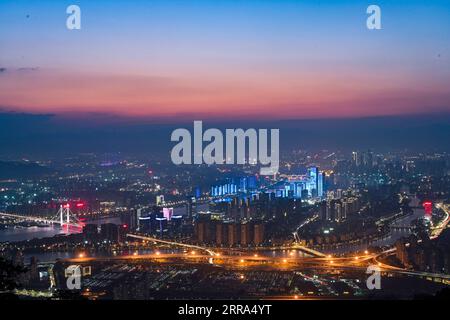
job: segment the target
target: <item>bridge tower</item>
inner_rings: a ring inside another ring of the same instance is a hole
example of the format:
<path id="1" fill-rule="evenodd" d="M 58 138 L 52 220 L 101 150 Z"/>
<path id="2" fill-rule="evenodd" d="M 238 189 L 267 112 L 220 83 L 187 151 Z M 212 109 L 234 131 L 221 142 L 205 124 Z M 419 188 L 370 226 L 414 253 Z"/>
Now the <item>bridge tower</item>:
<path id="1" fill-rule="evenodd" d="M 67 224 L 67 226 L 70 222 L 70 205 L 68 204 L 64 205 L 60 205 L 59 211 L 58 212 L 60 225 L 63 226 L 61 225 Z M 64 216 L 66 216 L 66 222 L 64 222 Z"/>
<path id="2" fill-rule="evenodd" d="M 59 219 L 59 224 L 62 226 L 67 226 L 67 227 L 71 225 L 73 226 L 77 226 L 82 227 L 83 225 L 71 212 L 70 208 L 70 204 L 66 204 L 64 205 L 60 205 L 57 215 L 52 221 L 57 222 Z"/>

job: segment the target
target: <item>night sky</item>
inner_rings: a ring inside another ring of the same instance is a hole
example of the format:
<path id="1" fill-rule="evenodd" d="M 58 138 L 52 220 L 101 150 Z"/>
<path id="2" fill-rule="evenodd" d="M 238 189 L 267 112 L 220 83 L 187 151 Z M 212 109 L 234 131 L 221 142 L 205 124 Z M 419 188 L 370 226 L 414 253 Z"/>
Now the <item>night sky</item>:
<path id="1" fill-rule="evenodd" d="M 169 119 L 218 118 L 273 119 L 351 117 L 428 113 L 450 111 L 450 1 L 376 1 L 382 11 L 382 30 L 367 30 L 366 25 L 368 1 L 232 1 L 185 1 L 1 1 L 0 5 L 0 105 L 3 111 L 62 114 L 88 117 L 92 114 L 113 115 L 130 118 Z M 67 30 L 66 25 L 66 7 L 75 3 L 81 7 L 81 30 Z"/>
<path id="2" fill-rule="evenodd" d="M 165 124 L 191 126 L 193 120 L 236 126 L 236 120 L 244 126 L 284 128 L 285 143 L 317 146 L 336 145 L 444 146 L 448 144 L 450 103 L 450 1 L 383 1 L 370 2 L 353 0 L 331 1 L 182 0 L 130 1 L 50 1 L 0 0 L 0 119 L 3 150 L 28 150 L 39 141 L 41 150 L 60 148 L 69 141 L 75 146 L 111 146 L 112 150 L 120 146 L 142 148 L 138 141 L 160 138 L 166 145 L 170 131 Z M 382 30 L 366 29 L 367 7 L 371 4 L 380 5 L 382 12 Z M 75 3 L 81 7 L 81 30 L 68 30 L 66 7 Z"/>

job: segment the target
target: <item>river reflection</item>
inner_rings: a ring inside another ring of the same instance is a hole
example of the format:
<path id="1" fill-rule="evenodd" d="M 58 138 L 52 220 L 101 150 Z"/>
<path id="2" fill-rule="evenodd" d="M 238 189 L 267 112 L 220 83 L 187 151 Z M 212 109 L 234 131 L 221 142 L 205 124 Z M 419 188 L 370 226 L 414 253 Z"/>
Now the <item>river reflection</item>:
<path id="1" fill-rule="evenodd" d="M 388 234 L 383 237 L 368 243 L 356 244 L 344 245 L 337 248 L 328 248 L 320 250 L 325 253 L 336 254 L 344 254 L 344 253 L 361 251 L 365 250 L 369 247 L 376 247 L 391 246 L 395 244 L 395 242 L 401 238 L 410 236 L 413 231 L 407 230 L 399 230 L 390 230 Z M 412 222 L 417 219 L 423 217 L 423 209 L 414 209 L 413 213 L 409 215 L 400 218 L 394 223 L 396 226 L 407 227 L 411 226 Z"/>
<path id="2" fill-rule="evenodd" d="M 0 242 L 15 242 L 36 239 L 51 237 L 58 235 L 78 233 L 82 232 L 82 228 L 71 228 L 61 227 L 57 225 L 51 226 L 15 227 L 17 228 L 10 227 L 6 229 L 0 230 Z M 106 218 L 89 220 L 84 223 L 97 224 L 111 223 L 120 224 L 121 222 L 119 217 L 113 217 L 109 218 Z"/>

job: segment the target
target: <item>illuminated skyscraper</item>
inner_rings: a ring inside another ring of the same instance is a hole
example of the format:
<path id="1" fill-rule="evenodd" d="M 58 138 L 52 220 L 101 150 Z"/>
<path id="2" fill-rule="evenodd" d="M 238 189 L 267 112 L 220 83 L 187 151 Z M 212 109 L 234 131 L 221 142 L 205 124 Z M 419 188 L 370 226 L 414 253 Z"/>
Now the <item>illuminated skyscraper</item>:
<path id="1" fill-rule="evenodd" d="M 163 217 L 167 219 L 167 221 L 170 221 L 173 215 L 173 208 L 163 208 Z"/>
<path id="2" fill-rule="evenodd" d="M 323 183 L 323 173 L 321 172 L 319 172 L 318 177 L 317 187 L 318 193 L 318 197 L 322 198 L 324 196 Z"/>

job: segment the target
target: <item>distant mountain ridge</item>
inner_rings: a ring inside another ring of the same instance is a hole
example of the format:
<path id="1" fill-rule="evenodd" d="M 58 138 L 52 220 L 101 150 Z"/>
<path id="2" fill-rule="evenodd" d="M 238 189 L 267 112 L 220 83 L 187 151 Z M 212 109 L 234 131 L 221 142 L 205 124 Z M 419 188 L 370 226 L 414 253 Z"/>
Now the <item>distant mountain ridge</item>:
<path id="1" fill-rule="evenodd" d="M 0 179 L 4 180 L 5 179 L 14 179 L 33 178 L 47 175 L 53 172 L 50 168 L 44 167 L 36 163 L 32 162 L 8 161 L 0 161 Z"/>

